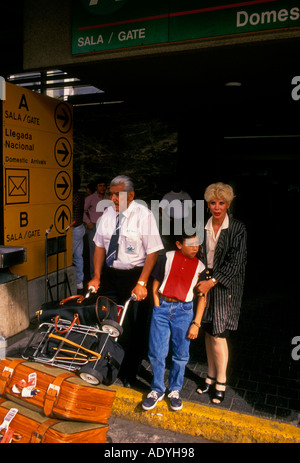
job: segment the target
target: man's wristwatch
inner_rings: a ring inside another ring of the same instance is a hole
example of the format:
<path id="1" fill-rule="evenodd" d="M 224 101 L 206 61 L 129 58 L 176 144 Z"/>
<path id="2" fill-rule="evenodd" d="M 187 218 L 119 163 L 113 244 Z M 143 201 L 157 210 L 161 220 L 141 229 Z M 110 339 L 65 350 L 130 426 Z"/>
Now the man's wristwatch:
<path id="1" fill-rule="evenodd" d="M 212 281 L 215 286 L 218 282 L 215 278 L 214 278 L 211 278 L 211 282 Z"/>
<path id="2" fill-rule="evenodd" d="M 147 284 L 147 283 L 141 280 L 140 280 L 136 283 L 146 288 Z"/>

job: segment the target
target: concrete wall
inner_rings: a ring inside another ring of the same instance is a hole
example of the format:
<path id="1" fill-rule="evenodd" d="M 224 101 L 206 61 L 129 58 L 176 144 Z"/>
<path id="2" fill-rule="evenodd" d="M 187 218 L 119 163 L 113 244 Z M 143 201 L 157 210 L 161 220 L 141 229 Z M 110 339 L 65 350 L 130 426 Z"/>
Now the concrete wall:
<path id="1" fill-rule="evenodd" d="M 0 284 L 0 333 L 7 338 L 13 338 L 21 333 L 28 328 L 30 322 L 35 316 L 40 307 L 46 300 L 46 292 L 45 277 L 41 277 L 30 281 L 28 281 L 26 276 L 20 277 L 13 274 L 11 280 L 4 283 Z M 68 278 L 72 295 L 77 294 L 76 285 L 76 274 L 75 267 L 72 266 L 67 269 Z M 69 290 L 65 294 L 65 285 L 59 284 L 58 301 L 70 296 Z M 56 285 L 56 272 L 49 274 L 49 282 L 51 286 Z M 59 282 L 64 282 L 64 270 L 59 271 Z M 57 295 L 56 286 L 52 290 L 53 299 L 57 301 Z M 49 292 L 48 293 L 48 300 L 51 300 Z"/>
<path id="2" fill-rule="evenodd" d="M 6 338 L 10 337 L 26 329 L 29 325 L 28 297 L 27 284 L 27 277 L 16 277 L 10 281 L 0 284 L 0 333 Z"/>

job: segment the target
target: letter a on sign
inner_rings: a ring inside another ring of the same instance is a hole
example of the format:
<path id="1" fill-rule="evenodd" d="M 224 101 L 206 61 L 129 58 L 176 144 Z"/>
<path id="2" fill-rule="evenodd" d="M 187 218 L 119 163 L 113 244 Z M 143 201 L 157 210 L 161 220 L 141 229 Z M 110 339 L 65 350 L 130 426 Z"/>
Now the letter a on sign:
<path id="1" fill-rule="evenodd" d="M 26 108 L 27 111 L 29 111 L 29 109 L 25 95 L 23 94 L 21 98 L 20 105 L 19 103 L 19 108 L 17 109 L 21 109 L 22 107 Z"/>

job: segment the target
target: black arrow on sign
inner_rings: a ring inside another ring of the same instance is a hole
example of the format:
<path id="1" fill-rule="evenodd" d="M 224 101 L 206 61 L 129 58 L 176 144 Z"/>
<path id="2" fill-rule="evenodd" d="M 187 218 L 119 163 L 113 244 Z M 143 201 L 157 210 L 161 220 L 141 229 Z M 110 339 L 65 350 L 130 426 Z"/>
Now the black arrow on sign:
<path id="1" fill-rule="evenodd" d="M 69 151 L 65 143 L 62 142 L 63 148 L 65 149 L 61 150 L 58 150 L 57 153 L 60 154 L 64 155 L 64 156 L 61 162 L 64 162 L 68 156 L 69 155 Z"/>
<path id="2" fill-rule="evenodd" d="M 64 108 L 62 108 L 62 110 L 64 114 L 65 115 L 57 115 L 57 117 L 59 120 L 63 120 L 64 121 L 63 128 L 68 124 L 69 120 L 70 120 L 68 115 Z"/>
<path id="3" fill-rule="evenodd" d="M 62 195 L 66 195 L 65 194 L 69 186 L 69 184 L 65 177 L 63 176 L 62 175 L 62 179 L 64 183 L 58 184 L 57 183 L 57 188 L 63 189 Z"/>
<path id="4" fill-rule="evenodd" d="M 58 223 L 62 222 L 62 227 L 60 228 L 65 229 L 65 222 L 68 222 L 69 220 L 69 218 L 65 211 L 63 210 L 59 216 L 58 219 Z"/>

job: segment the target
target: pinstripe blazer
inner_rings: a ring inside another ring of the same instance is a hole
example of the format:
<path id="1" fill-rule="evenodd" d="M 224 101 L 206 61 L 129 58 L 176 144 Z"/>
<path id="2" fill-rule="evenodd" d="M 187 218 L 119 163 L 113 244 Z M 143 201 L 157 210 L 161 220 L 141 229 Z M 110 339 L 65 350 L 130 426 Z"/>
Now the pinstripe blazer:
<path id="1" fill-rule="evenodd" d="M 203 318 L 203 322 L 212 322 L 213 326 L 213 334 L 219 334 L 227 330 L 237 330 L 244 286 L 245 271 L 247 256 L 247 234 L 245 225 L 241 222 L 229 216 L 229 228 L 221 231 L 215 251 L 213 269 L 213 276 L 219 283 L 209 291 L 207 299 L 207 306 Z M 200 249 L 200 258 L 207 267 L 206 243 L 206 229 L 203 243 Z"/>

